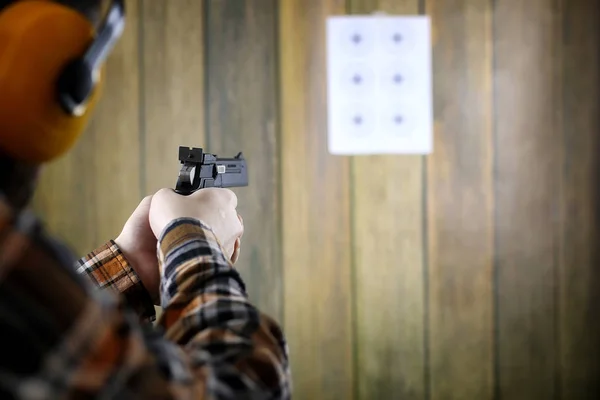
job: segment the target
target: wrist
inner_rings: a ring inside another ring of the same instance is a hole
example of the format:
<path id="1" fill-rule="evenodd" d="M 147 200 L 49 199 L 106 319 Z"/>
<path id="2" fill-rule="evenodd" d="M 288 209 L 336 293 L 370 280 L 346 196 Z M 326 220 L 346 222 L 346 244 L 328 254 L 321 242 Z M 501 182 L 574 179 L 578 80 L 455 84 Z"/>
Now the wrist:
<path id="1" fill-rule="evenodd" d="M 135 259 L 134 253 L 132 250 L 128 241 L 124 239 L 120 236 L 119 236 L 113 240 L 116 245 L 127 263 L 139 277 L 141 281 L 142 279 L 139 269 L 138 264 Z"/>
<path id="2" fill-rule="evenodd" d="M 144 254 L 137 248 L 135 243 L 120 235 L 112 241 L 117 245 L 123 257 L 128 264 L 135 273 L 150 296 L 155 304 L 158 304 L 159 300 L 158 289 L 156 287 L 157 283 L 152 275 L 148 273 L 147 268 L 144 267 L 144 263 L 150 262 L 152 260 L 146 259 L 149 257 L 144 258 Z"/>
<path id="3" fill-rule="evenodd" d="M 194 226 L 203 230 L 213 233 L 212 227 L 202 220 L 198 218 L 192 217 L 175 217 L 167 220 L 169 221 L 163 225 L 155 232 L 157 239 L 159 243 L 163 240 L 167 233 L 175 229 L 179 226 L 183 225 L 190 226 Z"/>
<path id="4" fill-rule="evenodd" d="M 136 270 L 136 266 L 135 266 L 131 256 L 130 246 L 127 240 L 123 239 L 119 234 L 113 241 L 117 246 L 130 266 L 135 270 Z"/>

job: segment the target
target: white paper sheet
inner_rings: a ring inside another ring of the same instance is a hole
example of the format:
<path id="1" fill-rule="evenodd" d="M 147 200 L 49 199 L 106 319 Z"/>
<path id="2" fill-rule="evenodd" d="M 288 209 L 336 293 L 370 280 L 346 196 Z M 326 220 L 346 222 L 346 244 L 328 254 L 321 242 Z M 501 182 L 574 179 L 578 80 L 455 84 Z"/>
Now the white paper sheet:
<path id="1" fill-rule="evenodd" d="M 334 16 L 327 20 L 328 124 L 328 144 L 330 153 L 340 155 L 381 154 L 427 154 L 433 151 L 433 119 L 430 24 L 428 16 Z"/>

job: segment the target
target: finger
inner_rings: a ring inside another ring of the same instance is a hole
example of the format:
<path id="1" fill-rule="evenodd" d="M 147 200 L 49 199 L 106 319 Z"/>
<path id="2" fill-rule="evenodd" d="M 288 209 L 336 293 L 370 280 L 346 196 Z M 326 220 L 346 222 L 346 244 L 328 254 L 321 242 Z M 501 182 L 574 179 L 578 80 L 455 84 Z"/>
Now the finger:
<path id="1" fill-rule="evenodd" d="M 239 258 L 239 257 L 241 250 L 241 239 L 239 238 L 235 240 L 234 249 L 231 259 L 232 264 L 235 264 Z"/>
<path id="2" fill-rule="evenodd" d="M 139 208 L 146 209 L 150 207 L 152 201 L 153 195 L 150 195 L 143 198 L 138 207 Z"/>
<path id="3" fill-rule="evenodd" d="M 238 213 L 237 215 L 241 225 L 241 231 L 239 237 L 241 238 L 243 236 L 244 232 L 244 224 L 242 216 Z"/>
<path id="4" fill-rule="evenodd" d="M 238 200 L 237 196 L 232 190 L 228 189 L 223 189 L 226 190 L 227 194 L 229 197 L 230 205 L 235 209 L 236 209 L 238 204 Z"/>
<path id="5" fill-rule="evenodd" d="M 228 206 L 234 209 L 237 207 L 238 201 L 236 194 L 230 189 L 226 188 L 211 188 L 207 189 L 204 189 L 206 192 L 212 194 L 220 203 Z"/>
<path id="6" fill-rule="evenodd" d="M 162 188 L 157 191 L 152 197 L 158 199 L 171 199 L 175 196 L 181 196 L 172 189 L 170 188 Z"/>
<path id="7" fill-rule="evenodd" d="M 132 214 L 130 218 L 135 217 L 133 216 L 148 214 L 151 205 L 152 197 L 153 196 L 145 196 L 141 201 L 136 208 Z"/>

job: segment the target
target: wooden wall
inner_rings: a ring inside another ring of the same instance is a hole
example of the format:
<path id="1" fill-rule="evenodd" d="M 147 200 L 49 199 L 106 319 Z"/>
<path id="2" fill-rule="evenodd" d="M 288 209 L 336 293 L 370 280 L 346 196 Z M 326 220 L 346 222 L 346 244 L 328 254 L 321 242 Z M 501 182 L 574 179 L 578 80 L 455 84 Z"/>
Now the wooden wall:
<path id="1" fill-rule="evenodd" d="M 600 106 L 598 0 L 128 0 L 129 16 L 125 36 L 108 63 L 105 96 L 86 135 L 72 153 L 47 169 L 35 203 L 51 228 L 82 253 L 115 236 L 142 196 L 176 183 L 178 145 L 205 146 L 207 150 L 228 157 L 243 149 L 249 161 L 251 186 L 236 190 L 247 230 L 239 264 L 255 303 L 284 324 L 290 345 L 297 399 L 600 399 L 600 275 L 599 230 Z M 375 12 L 428 15 L 432 16 L 435 105 L 435 152 L 430 156 L 333 157 L 326 150 L 325 18 L 329 15 Z"/>

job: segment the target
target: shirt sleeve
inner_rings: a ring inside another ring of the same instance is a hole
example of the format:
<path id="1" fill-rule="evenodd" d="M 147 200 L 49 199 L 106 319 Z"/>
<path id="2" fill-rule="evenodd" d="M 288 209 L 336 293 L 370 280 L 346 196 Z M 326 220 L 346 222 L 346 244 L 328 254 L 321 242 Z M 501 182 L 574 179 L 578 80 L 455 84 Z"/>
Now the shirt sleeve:
<path id="1" fill-rule="evenodd" d="M 130 308 L 133 309 L 144 322 L 151 322 L 155 321 L 155 311 L 153 302 L 151 297 L 135 271 L 131 266 L 115 242 L 112 240 L 77 261 L 75 265 L 78 273 L 87 276 L 96 287 L 103 290 L 109 290 L 122 295 Z"/>
<path id="2" fill-rule="evenodd" d="M 200 221 L 185 219 L 172 222 L 161 235 L 157 248 L 163 281 L 161 287 L 164 312 L 155 326 L 142 323 L 121 296 L 115 296 L 116 290 L 98 290 L 73 267 L 73 259 L 61 254 L 44 240 L 32 239 L 20 229 L 3 233 L 0 240 L 0 330 L 3 334 L 0 352 L 0 398 L 104 398 L 227 399 L 249 398 L 264 399 L 289 399 L 291 386 L 285 338 L 278 324 L 248 302 L 243 281 L 228 261 L 212 231 Z"/>
<path id="3" fill-rule="evenodd" d="M 207 382 L 209 393 L 216 398 L 229 398 L 233 393 L 235 398 L 245 398 L 250 394 L 262 394 L 256 398 L 280 399 L 290 396 L 288 351 L 283 333 L 275 321 L 255 308 L 248 300 L 244 283 L 225 255 L 213 232 L 199 220 L 181 219 L 172 222 L 160 236 L 158 252 L 162 278 L 161 302 L 164 310 L 158 323 L 165 329 L 167 339 L 190 350 L 193 361 L 198 367 L 194 374 L 201 376 L 212 376 Z"/>

